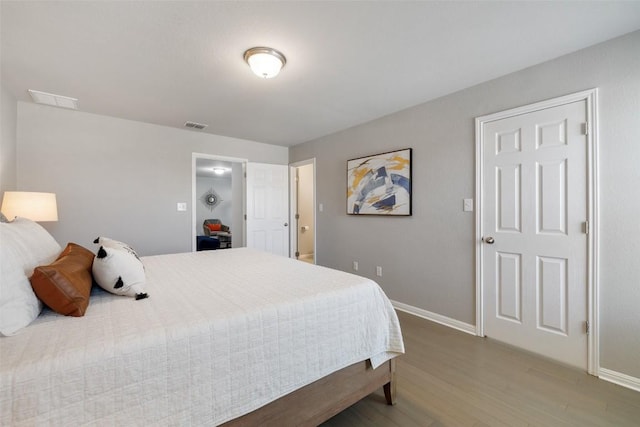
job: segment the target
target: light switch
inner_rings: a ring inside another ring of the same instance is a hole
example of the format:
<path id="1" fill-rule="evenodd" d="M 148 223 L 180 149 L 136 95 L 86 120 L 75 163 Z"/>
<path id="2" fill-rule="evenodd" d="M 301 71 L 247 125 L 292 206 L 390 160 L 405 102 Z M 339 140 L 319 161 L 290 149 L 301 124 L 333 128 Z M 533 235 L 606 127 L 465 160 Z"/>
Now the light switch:
<path id="1" fill-rule="evenodd" d="M 464 200 L 463 198 L 463 211 L 468 212 L 474 211 L 473 210 L 473 199 L 469 198 L 465 198 Z"/>
<path id="2" fill-rule="evenodd" d="M 323 203 L 319 203 L 319 211 L 322 212 L 323 212 Z"/>
<path id="3" fill-rule="evenodd" d="M 186 211 L 187 209 L 187 203 L 179 202 L 177 204 L 177 211 Z"/>

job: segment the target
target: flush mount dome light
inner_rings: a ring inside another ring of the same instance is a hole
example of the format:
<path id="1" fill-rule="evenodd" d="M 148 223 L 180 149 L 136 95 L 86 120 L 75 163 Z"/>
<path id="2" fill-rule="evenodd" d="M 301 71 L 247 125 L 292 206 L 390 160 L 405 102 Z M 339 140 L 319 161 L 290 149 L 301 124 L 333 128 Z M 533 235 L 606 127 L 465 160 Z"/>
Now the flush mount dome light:
<path id="1" fill-rule="evenodd" d="M 244 58 L 254 73 L 260 77 L 267 79 L 275 77 L 286 63 L 286 58 L 282 53 L 272 48 L 266 47 L 255 47 L 247 50 L 244 54 Z"/>

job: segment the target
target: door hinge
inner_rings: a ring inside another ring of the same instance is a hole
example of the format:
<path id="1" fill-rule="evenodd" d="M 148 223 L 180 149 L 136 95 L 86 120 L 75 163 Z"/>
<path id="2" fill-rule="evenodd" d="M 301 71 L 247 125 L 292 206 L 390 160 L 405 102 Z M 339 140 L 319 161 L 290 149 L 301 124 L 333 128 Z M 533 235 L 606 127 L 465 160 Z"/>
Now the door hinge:
<path id="1" fill-rule="evenodd" d="M 583 135 L 588 135 L 589 133 L 589 122 L 585 122 L 584 124 L 583 122 Z"/>
<path id="2" fill-rule="evenodd" d="M 299 214 L 295 214 L 295 219 L 299 219 L 300 217 L 300 215 Z"/>
<path id="3" fill-rule="evenodd" d="M 585 321 L 585 332 L 588 336 L 590 332 L 590 328 L 589 321 Z"/>
<path id="4" fill-rule="evenodd" d="M 246 222 L 247 218 L 247 216 L 245 213 L 244 215 L 244 219 Z"/>
<path id="5" fill-rule="evenodd" d="M 298 258 L 299 258 L 300 254 L 297 250 L 295 253 L 295 257 Z"/>
<path id="6" fill-rule="evenodd" d="M 584 232 L 585 234 L 589 234 L 590 230 L 589 223 L 589 221 L 585 221 L 584 224 Z"/>

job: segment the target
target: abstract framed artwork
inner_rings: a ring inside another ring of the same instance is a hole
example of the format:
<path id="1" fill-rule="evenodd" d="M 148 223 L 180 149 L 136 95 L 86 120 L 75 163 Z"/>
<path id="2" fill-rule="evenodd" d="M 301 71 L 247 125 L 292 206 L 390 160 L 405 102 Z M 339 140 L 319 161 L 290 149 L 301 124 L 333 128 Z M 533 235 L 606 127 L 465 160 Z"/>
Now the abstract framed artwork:
<path id="1" fill-rule="evenodd" d="M 411 168 L 412 148 L 399 150 L 353 159 L 347 161 L 347 215 L 369 215 L 408 216 L 412 215 L 412 173 Z"/>

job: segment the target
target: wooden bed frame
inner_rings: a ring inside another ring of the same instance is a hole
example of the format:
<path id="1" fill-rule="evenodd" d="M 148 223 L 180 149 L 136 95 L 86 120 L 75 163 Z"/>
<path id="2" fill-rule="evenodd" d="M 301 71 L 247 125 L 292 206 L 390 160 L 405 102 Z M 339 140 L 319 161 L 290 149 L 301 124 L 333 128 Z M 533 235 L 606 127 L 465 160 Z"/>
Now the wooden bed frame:
<path id="1" fill-rule="evenodd" d="M 282 427 L 291 425 L 300 426 L 317 426 L 370 394 L 380 387 L 383 387 L 387 404 L 391 405 L 395 404 L 396 387 L 395 382 L 395 359 L 391 359 L 376 369 L 372 368 L 368 360 L 354 364 L 320 379 L 319 380 L 278 399 L 254 411 L 221 425 L 226 427 L 278 425 Z"/>

